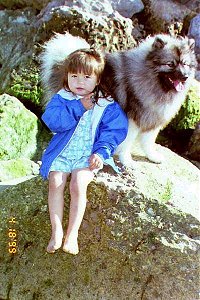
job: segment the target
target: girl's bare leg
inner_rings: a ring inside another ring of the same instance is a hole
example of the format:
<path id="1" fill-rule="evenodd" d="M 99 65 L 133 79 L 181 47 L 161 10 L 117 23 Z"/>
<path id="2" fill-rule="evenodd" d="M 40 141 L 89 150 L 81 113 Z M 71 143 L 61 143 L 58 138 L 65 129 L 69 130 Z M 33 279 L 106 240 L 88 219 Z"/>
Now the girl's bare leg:
<path id="1" fill-rule="evenodd" d="M 67 173 L 56 171 L 52 171 L 49 175 L 49 187 L 48 202 L 50 218 L 52 229 L 52 231 L 51 238 L 47 247 L 47 252 L 49 253 L 53 253 L 58 249 L 60 248 L 62 244 L 63 234 L 62 222 L 63 218 L 64 202 L 64 191 L 66 183 L 67 178 L 69 174 Z"/>
<path id="2" fill-rule="evenodd" d="M 69 219 L 67 231 L 63 246 L 63 251 L 76 255 L 79 251 L 78 244 L 77 238 L 78 240 L 78 231 L 80 226 L 83 219 L 84 214 L 86 206 L 87 198 L 86 194 L 87 192 L 87 188 L 88 184 L 92 181 L 94 176 L 93 172 L 86 168 L 87 169 L 80 169 L 72 171 L 71 178 L 70 187 L 70 191 L 71 199 L 70 206 Z"/>

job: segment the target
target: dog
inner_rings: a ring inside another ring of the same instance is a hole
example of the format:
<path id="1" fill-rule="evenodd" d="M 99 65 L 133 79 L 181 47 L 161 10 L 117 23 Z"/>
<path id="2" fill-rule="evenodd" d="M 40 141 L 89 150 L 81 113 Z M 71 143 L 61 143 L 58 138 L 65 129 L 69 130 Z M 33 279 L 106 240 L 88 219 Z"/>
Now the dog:
<path id="1" fill-rule="evenodd" d="M 195 41 L 186 37 L 173 37 L 167 34 L 157 34 L 157 35 L 149 37 L 144 40 L 135 48 L 128 50 L 111 53 L 105 53 L 105 67 L 100 84 L 100 88 L 105 95 L 111 95 L 121 106 L 127 114 L 129 119 L 129 128 L 127 137 L 123 143 L 119 146 L 116 152 L 122 164 L 127 167 L 134 168 L 134 163 L 132 159 L 132 148 L 137 138 L 145 156 L 151 161 L 155 163 L 161 163 L 163 159 L 162 155 L 157 151 L 155 141 L 160 130 L 164 128 L 178 112 L 185 98 L 195 74 L 197 63 L 194 51 Z M 61 77 L 63 76 L 62 63 L 69 53 L 78 49 L 89 47 L 89 44 L 81 38 L 73 36 L 67 32 L 63 34 L 57 34 L 49 41 L 44 46 L 44 51 L 42 55 L 42 80 L 49 93 L 49 97 L 55 93 L 60 89 Z"/>

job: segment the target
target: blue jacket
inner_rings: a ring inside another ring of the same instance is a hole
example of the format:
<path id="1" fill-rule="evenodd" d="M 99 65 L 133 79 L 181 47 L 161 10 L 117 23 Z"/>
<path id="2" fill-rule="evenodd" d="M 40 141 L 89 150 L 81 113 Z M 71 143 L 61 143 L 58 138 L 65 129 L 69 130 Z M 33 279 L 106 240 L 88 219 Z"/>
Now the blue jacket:
<path id="1" fill-rule="evenodd" d="M 72 136 L 78 124 L 80 119 L 86 111 L 79 98 L 75 95 L 62 89 L 56 94 L 52 98 L 46 107 L 46 109 L 42 116 L 42 119 L 47 126 L 54 134 L 49 144 L 42 157 L 42 164 L 40 169 L 40 173 L 43 178 L 48 178 L 49 170 L 53 161 L 61 152 L 67 144 Z M 98 154 L 102 159 L 105 164 L 110 164 L 116 171 L 116 167 L 112 157 L 117 147 L 126 137 L 128 130 L 128 121 L 127 117 L 117 102 L 115 102 L 111 99 L 109 100 L 102 98 L 100 98 L 94 107 L 92 117 L 92 132 L 93 146 L 92 153 Z"/>

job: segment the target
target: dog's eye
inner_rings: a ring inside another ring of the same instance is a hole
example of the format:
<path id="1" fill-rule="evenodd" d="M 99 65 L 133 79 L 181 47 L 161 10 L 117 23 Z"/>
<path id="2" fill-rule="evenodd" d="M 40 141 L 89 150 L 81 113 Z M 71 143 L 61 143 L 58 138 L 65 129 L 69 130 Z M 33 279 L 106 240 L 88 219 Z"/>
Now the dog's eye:
<path id="1" fill-rule="evenodd" d="M 173 62 L 169 62 L 165 64 L 170 67 L 174 67 L 174 63 Z"/>

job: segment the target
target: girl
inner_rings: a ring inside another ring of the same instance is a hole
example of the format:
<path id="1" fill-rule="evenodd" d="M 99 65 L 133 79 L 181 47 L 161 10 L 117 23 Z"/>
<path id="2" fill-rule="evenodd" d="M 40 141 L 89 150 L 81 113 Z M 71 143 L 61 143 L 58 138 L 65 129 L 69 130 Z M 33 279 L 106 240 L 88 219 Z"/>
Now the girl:
<path id="1" fill-rule="evenodd" d="M 64 190 L 67 178 L 71 173 L 70 188 L 70 208 L 68 226 L 63 244 L 63 251 L 76 255 L 79 251 L 78 244 L 78 233 L 85 211 L 87 199 L 86 194 L 88 185 L 93 179 L 96 172 L 103 167 L 103 164 L 108 164 L 117 170 L 112 157 L 116 148 L 126 138 L 128 127 L 128 121 L 126 116 L 118 104 L 111 99 L 103 98 L 98 89 L 99 80 L 104 67 L 104 58 L 100 53 L 92 49 L 82 49 L 74 52 L 69 55 L 65 62 L 65 74 L 63 80 L 63 88 L 56 94 L 52 98 L 48 104 L 42 118 L 44 122 L 54 134 L 54 135 L 42 157 L 42 163 L 40 171 L 43 178 L 49 178 L 49 185 L 48 202 L 52 231 L 51 238 L 47 247 L 47 252 L 53 253 L 61 247 L 63 238 L 63 230 L 62 226 L 64 203 Z"/>

